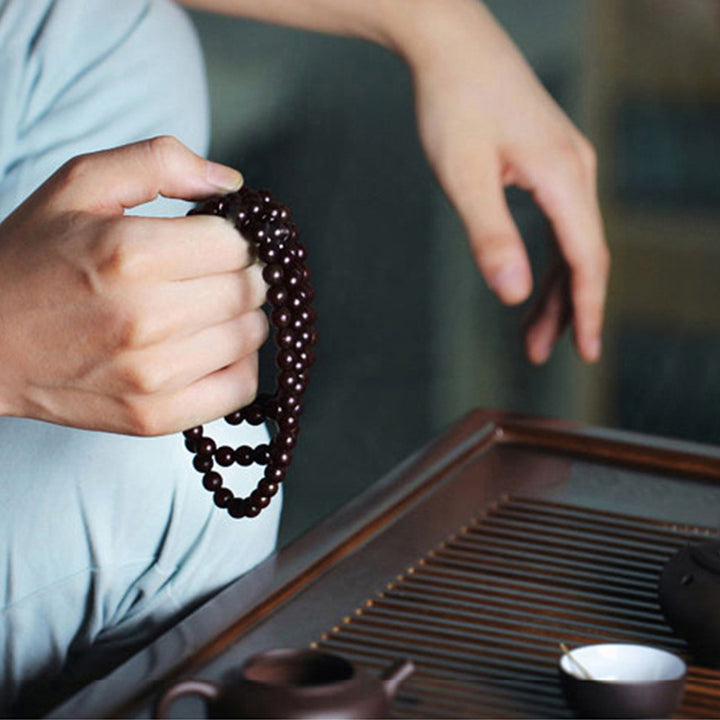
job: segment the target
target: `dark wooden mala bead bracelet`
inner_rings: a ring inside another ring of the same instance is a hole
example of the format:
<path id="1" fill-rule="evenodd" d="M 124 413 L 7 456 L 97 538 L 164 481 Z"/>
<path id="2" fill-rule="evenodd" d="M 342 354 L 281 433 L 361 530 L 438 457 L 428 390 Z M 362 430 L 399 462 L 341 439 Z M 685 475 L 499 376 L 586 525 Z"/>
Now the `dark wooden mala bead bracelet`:
<path id="1" fill-rule="evenodd" d="M 287 207 L 275 202 L 270 193 L 242 187 L 238 192 L 208 199 L 197 205 L 189 214 L 208 214 L 226 217 L 252 246 L 258 260 L 264 263 L 263 277 L 268 285 L 266 300 L 277 349 L 276 362 L 278 373 L 274 393 L 258 395 L 254 402 L 227 415 L 224 420 L 232 426 L 245 422 L 256 426 L 270 420 L 276 427 L 269 443 L 255 446 L 219 446 L 198 426 L 184 431 L 186 448 L 194 454 L 193 465 L 203 476 L 202 485 L 213 494 L 214 503 L 235 518 L 254 517 L 270 504 L 287 472 L 300 429 L 301 401 L 309 380 L 309 369 L 314 361 L 313 347 L 316 343 L 315 312 L 312 303 L 314 295 L 306 262 L 307 249 L 299 240 L 299 234 Z M 247 498 L 237 497 L 223 483 L 223 478 L 216 466 L 229 467 L 236 463 L 242 466 L 257 465 L 264 468 L 262 476 L 253 492 Z"/>

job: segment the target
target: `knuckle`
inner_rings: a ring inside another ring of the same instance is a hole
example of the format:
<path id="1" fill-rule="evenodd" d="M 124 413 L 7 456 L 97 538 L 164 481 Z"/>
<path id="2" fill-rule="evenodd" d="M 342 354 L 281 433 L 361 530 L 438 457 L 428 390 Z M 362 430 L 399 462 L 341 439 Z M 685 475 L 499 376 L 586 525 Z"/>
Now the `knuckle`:
<path id="1" fill-rule="evenodd" d="M 579 182 L 584 176 L 586 171 L 579 147 L 574 142 L 567 140 L 563 140 L 555 149 L 554 153 L 557 172 L 564 178 L 572 182 Z"/>
<path id="2" fill-rule="evenodd" d="M 252 310 L 260 308 L 266 302 L 267 286 L 262 276 L 262 270 L 259 266 L 255 265 L 245 271 L 240 271 L 243 273 L 244 281 L 241 286 L 242 288 L 242 307 L 248 310 Z"/>
<path id="3" fill-rule="evenodd" d="M 578 149 L 582 163 L 586 169 L 594 175 L 597 169 L 597 154 L 594 146 L 588 139 L 581 135 L 578 140 Z"/>
<path id="4" fill-rule="evenodd" d="M 238 356 L 243 358 L 257 352 L 268 338 L 269 332 L 269 323 L 267 318 L 262 310 L 254 310 L 246 313 L 234 324 L 235 328 L 234 332 L 238 338 L 236 348 Z"/>
<path id="5" fill-rule="evenodd" d="M 125 419 L 125 425 L 129 434 L 145 437 L 151 437 L 160 435 L 167 431 L 158 413 L 152 404 L 141 399 L 127 397 L 123 399 L 123 407 Z"/>
<path id="6" fill-rule="evenodd" d="M 251 403 L 258 394 L 259 386 L 258 360 L 257 353 L 254 353 L 242 361 L 243 376 L 241 381 L 242 391 L 242 401 L 244 405 Z"/>
<path id="7" fill-rule="evenodd" d="M 227 282 L 224 289 L 227 300 L 227 311 L 231 313 L 233 318 L 241 315 L 254 309 L 251 299 L 253 292 L 250 284 L 246 279 L 243 271 L 238 271 Z"/>
<path id="8" fill-rule="evenodd" d="M 484 234 L 474 249 L 478 263 L 485 273 L 492 275 L 499 273 L 504 268 L 517 264 L 518 249 L 516 241 L 509 232 L 497 232 Z"/>
<path id="9" fill-rule="evenodd" d="M 140 259 L 131 237 L 129 225 L 123 218 L 114 218 L 106 221 L 105 226 L 95 248 L 97 273 L 106 280 L 120 281 L 129 279 L 137 275 L 137 270 Z"/>
<path id="10" fill-rule="evenodd" d="M 255 310 L 252 314 L 254 318 L 253 327 L 253 350 L 259 349 L 266 341 L 269 335 L 269 324 L 267 316 L 260 310 Z"/>
<path id="11" fill-rule="evenodd" d="M 161 168 L 167 167 L 171 160 L 180 149 L 181 145 L 180 141 L 173 136 L 168 135 L 157 136 L 145 141 L 145 147 L 152 160 Z"/>
<path id="12" fill-rule="evenodd" d="M 574 249 L 566 253 L 566 259 L 570 268 L 575 276 L 585 281 L 598 277 L 598 270 L 600 269 L 599 254 L 595 249 L 586 246 L 582 246 Z"/>
<path id="13" fill-rule="evenodd" d="M 580 281 L 584 285 L 595 288 L 603 286 L 608 276 L 610 263 L 610 255 L 605 245 L 601 245 L 596 248 L 583 250 L 577 253 L 569 262 L 574 274 Z"/>
<path id="14" fill-rule="evenodd" d="M 106 301 L 104 324 L 108 348 L 114 351 L 127 350 L 142 347 L 145 343 L 149 333 L 146 320 L 142 312 L 129 306 L 119 298 L 111 298 Z"/>
<path id="15" fill-rule="evenodd" d="M 55 178 L 64 186 L 69 185 L 73 185 L 84 180 L 90 172 L 91 159 L 89 155 L 78 155 L 65 162 L 56 173 Z"/>
<path id="16" fill-rule="evenodd" d="M 583 246 L 576 249 L 574 253 L 567 258 L 569 263 L 576 273 L 580 273 L 585 277 L 598 277 L 605 278 L 609 272 L 610 262 L 610 254 L 607 247 L 603 242 L 592 246 Z"/>
<path id="17" fill-rule="evenodd" d="M 611 265 L 611 255 L 609 249 L 604 243 L 600 248 L 598 260 L 598 266 L 600 270 L 604 277 L 605 277 L 609 274 Z"/>
<path id="18" fill-rule="evenodd" d="M 121 364 L 117 372 L 121 386 L 124 392 L 142 396 L 152 395 L 162 388 L 162 379 L 158 371 L 155 366 L 149 363 L 136 360 L 127 360 Z"/>

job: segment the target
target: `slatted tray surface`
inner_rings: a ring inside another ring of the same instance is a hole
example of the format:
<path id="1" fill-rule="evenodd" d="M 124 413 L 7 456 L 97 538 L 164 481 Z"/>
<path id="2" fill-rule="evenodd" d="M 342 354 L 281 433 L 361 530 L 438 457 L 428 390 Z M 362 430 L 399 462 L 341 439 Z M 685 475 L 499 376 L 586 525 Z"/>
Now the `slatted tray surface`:
<path id="1" fill-rule="evenodd" d="M 339 653 L 377 674 L 397 657 L 412 657 L 417 671 L 402 687 L 394 706 L 395 717 L 554 717 L 570 717 L 561 694 L 556 668 L 560 641 L 572 646 L 601 642 L 639 642 L 665 648 L 687 659 L 684 642 L 674 637 L 659 611 L 657 584 L 663 565 L 681 546 L 717 535 L 715 530 L 669 523 L 518 496 L 505 499 L 480 517 L 472 519 L 438 547 L 429 552 L 312 645 Z M 677 718 L 720 718 L 720 672 L 690 665 L 685 697 Z"/>

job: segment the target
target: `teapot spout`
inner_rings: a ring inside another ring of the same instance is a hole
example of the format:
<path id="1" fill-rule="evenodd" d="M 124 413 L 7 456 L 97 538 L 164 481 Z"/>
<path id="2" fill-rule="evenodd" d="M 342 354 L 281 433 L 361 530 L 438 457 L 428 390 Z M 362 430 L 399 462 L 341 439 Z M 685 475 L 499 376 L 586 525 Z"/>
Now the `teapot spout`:
<path id="1" fill-rule="evenodd" d="M 406 680 L 415 670 L 415 665 L 410 659 L 402 659 L 392 663 L 394 664 L 382 673 L 381 678 L 386 695 L 389 699 L 393 699 L 398 691 L 400 684 Z"/>

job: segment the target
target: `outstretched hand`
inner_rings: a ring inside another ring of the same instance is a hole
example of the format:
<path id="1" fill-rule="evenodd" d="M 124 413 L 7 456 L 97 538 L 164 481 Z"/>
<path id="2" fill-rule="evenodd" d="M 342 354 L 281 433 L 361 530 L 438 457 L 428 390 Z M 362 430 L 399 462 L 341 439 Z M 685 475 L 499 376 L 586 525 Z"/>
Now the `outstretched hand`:
<path id="1" fill-rule="evenodd" d="M 593 149 L 542 87 L 535 75 L 481 0 L 222 0 L 180 0 L 193 7 L 326 32 L 355 35 L 381 44 L 403 56 L 412 71 L 416 92 L 419 130 L 426 152 L 440 182 L 463 219 L 478 266 L 492 289 L 508 305 L 524 301 L 532 291 L 532 278 L 526 250 L 506 204 L 503 187 L 514 184 L 529 191 L 552 223 L 560 253 L 541 287 L 526 327 L 526 347 L 529 358 L 537 364 L 546 361 L 565 326 L 571 322 L 578 351 L 587 362 L 597 361 L 601 350 L 601 334 L 609 261 L 596 194 L 595 156 Z"/>
<path id="2" fill-rule="evenodd" d="M 191 199 L 237 190 L 243 179 L 235 170 L 205 161 L 172 138 L 164 137 L 76 158 L 65 165 L 0 225 L 0 380 L 0 412 L 85 428 L 143 435 L 170 433 L 226 414 L 250 402 L 257 389 L 257 350 L 267 336 L 267 321 L 261 308 L 266 289 L 258 267 L 232 225 L 217 217 L 201 216 L 167 219 L 123 216 L 124 210 L 162 196 Z"/>
<path id="3" fill-rule="evenodd" d="M 477 264 L 489 285 L 504 303 L 515 304 L 526 300 L 532 289 L 532 277 L 526 249 L 508 209 L 504 194 L 505 186 L 516 185 L 530 192 L 552 224 L 560 254 L 547 274 L 526 325 L 526 349 L 531 362 L 545 362 L 566 325 L 571 322 L 578 353 L 588 362 L 598 360 L 609 262 L 597 199 L 594 149 L 549 96 L 508 37 L 481 3 L 474 0 L 445 0 L 440 3 L 424 3 L 425 12 L 415 14 L 412 29 L 405 32 L 398 47 L 412 69 L 416 92 L 419 130 L 430 161 L 444 189 L 462 217 Z"/>

